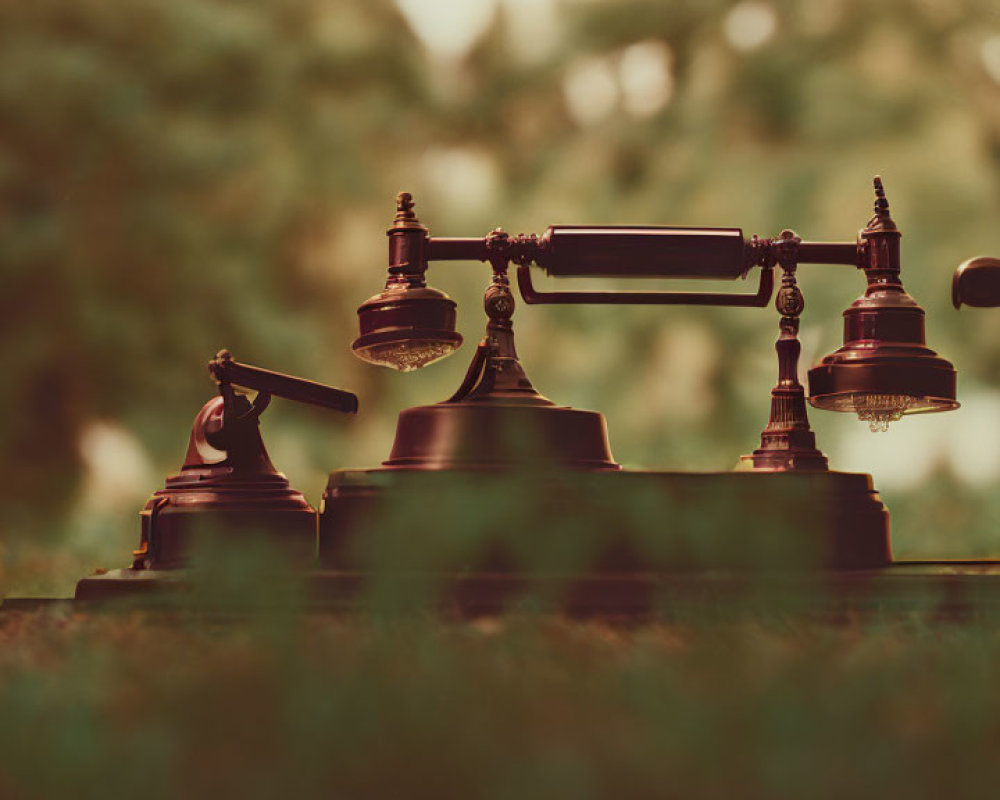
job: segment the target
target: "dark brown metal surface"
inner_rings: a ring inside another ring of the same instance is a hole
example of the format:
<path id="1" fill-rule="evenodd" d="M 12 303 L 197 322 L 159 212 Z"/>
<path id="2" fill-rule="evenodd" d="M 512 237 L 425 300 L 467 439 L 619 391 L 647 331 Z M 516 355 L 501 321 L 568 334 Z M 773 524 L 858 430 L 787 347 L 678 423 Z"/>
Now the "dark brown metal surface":
<path id="1" fill-rule="evenodd" d="M 384 290 L 365 301 L 358 309 L 359 336 L 351 345 L 356 356 L 369 362 L 405 371 L 417 369 L 449 355 L 462 344 L 463 338 L 456 331 L 456 303 L 445 294 L 426 285 L 426 253 L 429 241 L 427 229 L 417 219 L 410 193 L 397 194 L 397 212 L 393 224 L 386 232 L 389 239 L 389 268 Z"/>
<path id="2" fill-rule="evenodd" d="M 195 419 L 184 464 L 178 475 L 167 477 L 165 487 L 154 493 L 140 514 L 141 522 L 140 545 L 134 553 L 133 569 L 168 569 L 185 566 L 196 542 L 206 536 L 229 536 L 238 544 L 239 537 L 253 532 L 269 531 L 282 541 L 299 563 L 308 565 L 316 523 L 316 513 L 301 493 L 291 487 L 285 477 L 276 471 L 271 462 L 259 433 L 258 413 L 244 396 L 234 395 L 228 399 L 220 396 L 209 401 Z"/>
<path id="3" fill-rule="evenodd" d="M 444 293 L 427 286 L 414 286 L 404 283 L 391 283 L 383 291 L 369 299 L 358 308 L 360 334 L 351 345 L 356 355 L 366 361 L 387 365 L 391 362 L 401 369 L 418 368 L 447 355 L 462 344 L 463 338 L 456 330 L 456 303 Z"/>
<path id="4" fill-rule="evenodd" d="M 268 370 L 234 361 L 229 351 L 222 351 L 208 363 L 210 372 L 218 384 L 229 384 L 344 413 L 355 414 L 358 409 L 358 397 L 353 393 L 308 380 Z"/>
<path id="5" fill-rule="evenodd" d="M 956 374 L 953 365 L 925 345 L 924 311 L 903 288 L 900 278 L 899 232 L 890 215 L 881 180 L 875 177 L 876 197 L 875 214 L 860 235 L 865 247 L 863 265 L 868 283 L 865 293 L 844 312 L 844 345 L 809 372 L 810 404 L 820 408 L 842 411 L 854 411 L 854 397 L 859 396 L 902 396 L 911 398 L 911 404 L 900 413 L 916 413 L 956 409 Z"/>
<path id="6" fill-rule="evenodd" d="M 1000 307 L 1000 259 L 989 257 L 977 257 L 962 263 L 956 270 L 953 278 L 952 295 L 953 305 L 957 310 L 962 304 L 974 307 Z"/>
<path id="7" fill-rule="evenodd" d="M 319 560 L 323 568 L 368 571 L 385 562 L 399 570 L 398 557 L 422 551 L 407 548 L 420 541 L 436 556 L 439 571 L 481 569 L 489 562 L 492 571 L 513 572 L 531 554 L 509 555 L 509 548 L 529 531 L 539 553 L 549 551 L 552 537 L 565 535 L 567 552 L 589 554 L 559 562 L 564 572 L 570 562 L 582 575 L 590 573 L 714 569 L 863 569 L 891 564 L 888 513 L 868 474 L 823 471 L 781 471 L 759 470 L 704 473 L 684 472 L 522 470 L 499 481 L 491 472 L 467 470 L 417 471 L 376 469 L 332 472 L 320 508 Z"/>
<path id="8" fill-rule="evenodd" d="M 494 272 L 483 299 L 487 320 L 486 331 L 459 389 L 445 402 L 401 411 L 392 450 L 384 465 L 388 469 L 434 470 L 511 470 L 520 468 L 597 469 L 620 469 L 611 456 L 605 420 L 600 413 L 558 406 L 538 393 L 527 376 L 516 352 L 512 319 L 515 303 L 507 274 L 507 234 L 498 228 L 486 238 L 486 249 Z"/>
<path id="9" fill-rule="evenodd" d="M 259 416 L 267 407 L 272 393 L 298 401 L 348 413 L 357 411 L 357 397 L 351 393 L 295 377 L 236 362 L 228 351 L 222 350 L 209 363 L 209 372 L 219 385 L 219 395 L 206 403 L 194 420 L 184 461 L 179 473 L 167 478 L 164 488 L 154 493 L 140 514 L 141 526 L 139 547 L 133 552 L 132 572 L 173 570 L 188 565 L 193 548 L 208 537 L 222 537 L 235 548 L 255 535 L 266 536 L 301 568 L 309 568 L 315 556 L 316 512 L 307 501 L 272 464 L 259 431 Z M 254 402 L 235 391 L 234 384 L 260 391 Z"/>
<path id="10" fill-rule="evenodd" d="M 826 456 L 816 447 L 815 436 L 809 424 L 804 390 L 798 379 L 798 365 L 801 348 L 798 338 L 799 318 L 804 308 L 804 299 L 795 278 L 800 240 L 793 232 L 785 230 L 780 237 L 779 261 L 782 271 L 782 279 L 776 300 L 776 307 L 781 317 L 779 325 L 780 335 L 775 346 L 778 355 L 779 371 L 778 384 L 772 389 L 769 421 L 761 435 L 761 446 L 750 455 L 742 458 L 750 461 L 755 469 L 782 470 L 828 470 Z"/>
<path id="11" fill-rule="evenodd" d="M 413 574 L 396 576 L 392 582 L 404 596 L 425 598 L 402 609 L 420 615 L 430 610 L 465 618 L 523 610 L 555 612 L 580 617 L 633 622 L 643 620 L 710 620 L 757 613 L 791 612 L 818 620 L 854 624 L 864 618 L 938 621 L 948 623 L 995 618 L 1000 611 L 1000 560 L 944 561 L 901 561 L 880 569 L 797 573 L 779 571 L 756 577 L 728 571 L 586 575 Z M 159 608 L 165 595 L 171 600 L 166 609 L 178 609 L 177 599 L 191 595 L 191 585 L 174 571 L 137 573 L 117 569 L 83 579 L 78 585 L 75 599 L 6 598 L 0 612 L 39 611 L 112 607 L 122 601 L 129 610 L 139 603 L 148 608 Z M 380 578 L 370 573 L 345 570 L 315 570 L 304 575 L 308 609 L 315 611 L 352 612 L 373 608 L 369 591 Z"/>
<path id="12" fill-rule="evenodd" d="M 604 470 L 620 469 L 611 456 L 604 416 L 598 413 L 550 404 L 527 405 L 486 403 L 472 401 L 415 407 L 400 412 L 392 451 L 383 466 L 389 468 L 433 470 L 506 470 L 532 468 Z"/>
<path id="13" fill-rule="evenodd" d="M 745 276 L 748 268 L 742 231 L 737 228 L 685 228 L 681 227 L 556 225 L 548 227 L 537 241 L 537 252 L 533 259 L 548 275 L 559 277 L 614 277 L 618 276 L 714 279 L 733 279 Z"/>

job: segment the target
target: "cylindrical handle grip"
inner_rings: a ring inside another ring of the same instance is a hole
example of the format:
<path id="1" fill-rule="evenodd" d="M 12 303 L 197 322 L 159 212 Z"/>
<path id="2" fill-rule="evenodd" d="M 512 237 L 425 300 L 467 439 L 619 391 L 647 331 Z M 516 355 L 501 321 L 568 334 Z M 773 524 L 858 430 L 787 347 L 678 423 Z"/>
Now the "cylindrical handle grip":
<path id="1" fill-rule="evenodd" d="M 551 276 L 652 277 L 734 279 L 745 275 L 748 267 L 742 230 L 737 228 L 625 227 L 609 226 L 553 226 L 548 228 L 539 240 L 539 251 L 534 260 Z"/>
<path id="2" fill-rule="evenodd" d="M 974 307 L 1000 307 L 1000 259 L 989 257 L 978 257 L 966 261 L 957 268 L 953 278 L 952 297 L 955 308 L 959 308 L 963 304 Z"/>
<path id="3" fill-rule="evenodd" d="M 295 401 L 314 405 L 346 413 L 356 413 L 358 409 L 358 398 L 353 393 L 308 380 L 271 371 L 234 361 L 226 351 L 222 351 L 216 358 L 209 362 L 209 368 L 212 375 L 219 383 L 228 383 L 289 399 Z"/>

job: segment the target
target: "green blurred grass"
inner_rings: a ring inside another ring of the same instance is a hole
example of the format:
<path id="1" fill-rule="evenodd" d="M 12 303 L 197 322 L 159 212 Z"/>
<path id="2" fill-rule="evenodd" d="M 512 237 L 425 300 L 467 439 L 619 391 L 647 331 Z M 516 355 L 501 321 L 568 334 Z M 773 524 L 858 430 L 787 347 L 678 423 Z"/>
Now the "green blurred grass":
<path id="1" fill-rule="evenodd" d="M 211 616 L 24 614 L 0 614 L 0 795 L 6 798 L 123 797 L 166 798 L 381 797 L 447 798 L 618 797 L 984 797 L 1000 775 L 995 753 L 1000 727 L 1000 706 L 995 689 L 1000 640 L 994 628 L 929 626 L 916 619 L 870 625 L 822 626 L 790 618 L 734 619 L 715 625 L 618 628 L 537 616 L 449 625 L 417 614 L 405 618 L 281 615 L 229 620 Z"/>
<path id="2" fill-rule="evenodd" d="M 169 597 L 154 610 L 86 611 L 68 606 L 35 613 L 0 611 L 0 798 L 276 798 L 600 798 L 976 796 L 1000 774 L 993 752 L 1000 729 L 1000 701 L 993 690 L 1000 654 L 995 610 L 974 608 L 967 624 L 942 624 L 910 604 L 857 616 L 839 613 L 837 626 L 814 604 L 796 605 L 750 555 L 776 557 L 799 529 L 776 541 L 758 538 L 775 530 L 766 513 L 741 520 L 738 502 L 713 503 L 697 491 L 682 502 L 633 475 L 618 476 L 618 492 L 596 492 L 581 506 L 580 487 L 592 487 L 595 476 L 522 476 L 476 482 L 416 476 L 421 512 L 403 501 L 373 521 L 372 539 L 359 549 L 379 571 L 353 614 L 308 612 L 304 587 L 264 538 L 217 535 L 197 541 L 189 594 Z M 752 579 L 742 591 L 713 598 L 710 590 L 670 609 L 672 622 L 613 624 L 544 614 L 546 591 L 516 604 L 517 613 L 466 621 L 432 614 L 434 581 L 407 581 L 409 575 L 461 572 L 502 539 L 523 570 L 538 576 L 585 567 L 611 535 L 629 532 L 655 556 L 744 566 Z M 19 567 L 52 568 L 42 558 Z"/>

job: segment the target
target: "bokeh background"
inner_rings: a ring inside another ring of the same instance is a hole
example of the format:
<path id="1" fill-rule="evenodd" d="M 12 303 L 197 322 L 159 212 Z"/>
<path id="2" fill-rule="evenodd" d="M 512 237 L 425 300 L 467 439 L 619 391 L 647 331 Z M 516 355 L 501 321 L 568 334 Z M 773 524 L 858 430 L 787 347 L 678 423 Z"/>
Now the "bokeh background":
<path id="1" fill-rule="evenodd" d="M 0 0 L 0 539 L 0 591 L 63 594 L 95 566 L 123 566 L 138 537 L 138 509 L 182 459 L 192 418 L 213 392 L 204 363 L 223 346 L 241 360 L 350 389 L 360 394 L 362 413 L 352 420 L 276 400 L 263 422 L 273 462 L 316 504 L 333 468 L 376 465 L 387 456 L 400 408 L 444 399 L 458 386 L 484 322 L 480 296 L 489 272 L 479 264 L 434 264 L 429 281 L 457 299 L 466 346 L 454 357 L 415 374 L 401 375 L 364 364 L 350 354 L 358 304 L 382 286 L 395 192 L 413 192 L 419 216 L 436 236 L 479 236 L 500 224 L 514 234 L 565 222 L 741 226 L 747 234 L 774 235 L 787 226 L 812 240 L 852 240 L 871 214 L 871 175 L 881 173 L 903 238 L 904 282 L 928 313 L 928 343 L 957 365 L 961 411 L 907 419 L 876 435 L 853 417 L 815 411 L 811 421 L 834 469 L 871 472 L 893 515 L 894 550 L 901 556 L 1000 556 L 1000 311 L 950 309 L 950 276 L 961 260 L 1000 251 L 1000 7 L 984 0 L 786 1 L 642 0 L 285 0 L 281 2 Z M 773 309 L 522 306 L 515 317 L 521 356 L 538 390 L 560 403 L 604 412 L 616 458 L 628 468 L 727 470 L 758 444 L 775 375 Z M 842 310 L 862 291 L 861 276 L 839 269 L 804 266 L 803 369 L 840 344 Z"/>

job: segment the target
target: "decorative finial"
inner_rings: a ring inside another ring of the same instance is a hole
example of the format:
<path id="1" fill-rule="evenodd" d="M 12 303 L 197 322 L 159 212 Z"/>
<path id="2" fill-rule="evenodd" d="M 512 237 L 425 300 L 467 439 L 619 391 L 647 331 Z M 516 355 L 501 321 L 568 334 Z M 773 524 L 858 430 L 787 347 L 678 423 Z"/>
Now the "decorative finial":
<path id="1" fill-rule="evenodd" d="M 414 202 L 412 196 L 409 192 L 399 192 L 396 197 L 396 203 L 397 209 L 393 225 L 393 229 L 416 229 L 425 230 L 418 220 L 414 210 Z"/>
<path id="2" fill-rule="evenodd" d="M 396 198 L 397 208 L 396 221 L 412 220 L 417 217 L 413 211 L 415 205 L 410 192 L 399 192 Z"/>
<path id="3" fill-rule="evenodd" d="M 898 230 L 890 214 L 889 205 L 885 192 L 881 177 L 877 175 L 872 178 L 876 197 L 874 204 L 874 215 L 869 221 L 865 229 L 865 233 L 888 232 L 894 232 Z"/>
<path id="4" fill-rule="evenodd" d="M 875 175 L 873 181 L 876 197 L 874 208 L 876 216 L 885 217 L 889 217 L 889 205 L 886 198 L 881 176 Z"/>

